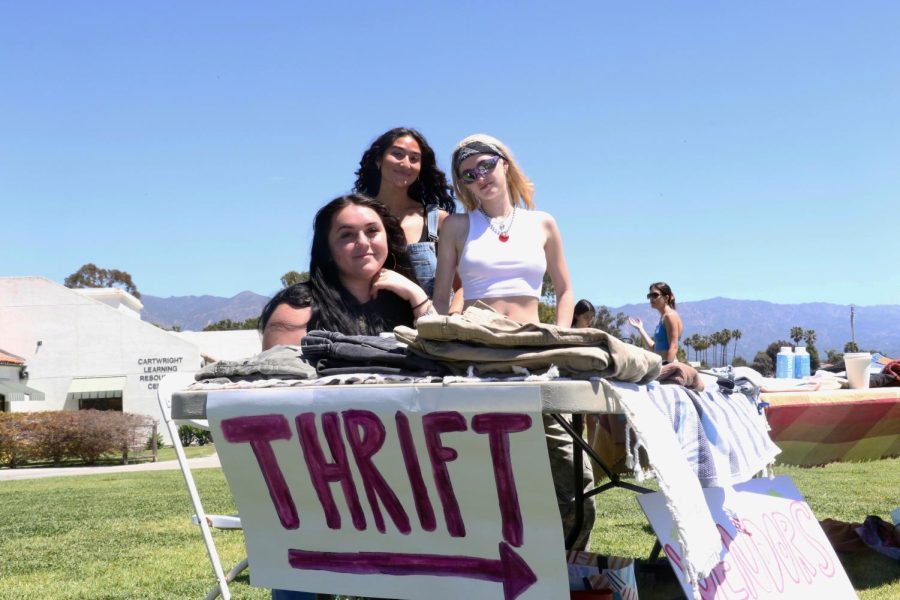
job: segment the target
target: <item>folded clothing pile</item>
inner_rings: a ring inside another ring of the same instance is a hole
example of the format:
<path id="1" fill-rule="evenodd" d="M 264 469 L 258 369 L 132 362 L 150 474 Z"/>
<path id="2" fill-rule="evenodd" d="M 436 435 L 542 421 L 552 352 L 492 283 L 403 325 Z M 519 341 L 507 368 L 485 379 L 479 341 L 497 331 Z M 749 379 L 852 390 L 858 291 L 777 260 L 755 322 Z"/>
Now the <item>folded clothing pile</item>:
<path id="1" fill-rule="evenodd" d="M 553 366 L 558 368 L 560 375 L 577 377 L 594 376 L 635 383 L 646 383 L 655 379 L 660 372 L 661 358 L 656 354 L 628 344 L 598 329 L 560 327 L 548 324 L 518 323 L 480 303 L 476 303 L 461 314 L 447 316 L 431 315 L 419 318 L 414 329 L 402 326 L 394 329 L 397 338 L 408 345 L 410 352 L 422 357 L 443 363 L 455 374 L 466 374 L 471 367 L 477 376 L 507 375 L 521 373 L 523 369 L 536 374 L 543 373 Z"/>
<path id="2" fill-rule="evenodd" d="M 315 365 L 316 372 L 321 376 L 348 374 L 364 372 L 388 375 L 405 375 L 421 377 L 432 375 L 441 376 L 449 373 L 448 369 L 438 362 L 408 352 L 406 346 L 393 338 L 376 336 L 350 336 L 334 332 L 319 330 L 313 330 L 300 340 L 304 359 Z"/>

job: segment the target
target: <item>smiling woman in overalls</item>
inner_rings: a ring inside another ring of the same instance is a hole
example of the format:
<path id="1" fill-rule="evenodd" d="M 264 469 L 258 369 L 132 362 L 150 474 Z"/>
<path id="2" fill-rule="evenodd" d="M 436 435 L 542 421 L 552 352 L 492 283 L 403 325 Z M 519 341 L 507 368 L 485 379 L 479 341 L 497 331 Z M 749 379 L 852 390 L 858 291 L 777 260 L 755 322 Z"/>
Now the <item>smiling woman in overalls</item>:
<path id="1" fill-rule="evenodd" d="M 407 241 L 407 250 L 419 283 L 428 295 L 432 298 L 437 260 L 436 247 L 439 229 L 445 218 L 454 212 L 456 207 L 446 175 L 437 165 L 434 152 L 420 132 L 410 128 L 394 128 L 379 136 L 364 153 L 358 170 L 354 190 L 373 198 L 383 204 L 400 223 Z M 462 294 L 457 293 L 455 305 L 461 306 Z"/>

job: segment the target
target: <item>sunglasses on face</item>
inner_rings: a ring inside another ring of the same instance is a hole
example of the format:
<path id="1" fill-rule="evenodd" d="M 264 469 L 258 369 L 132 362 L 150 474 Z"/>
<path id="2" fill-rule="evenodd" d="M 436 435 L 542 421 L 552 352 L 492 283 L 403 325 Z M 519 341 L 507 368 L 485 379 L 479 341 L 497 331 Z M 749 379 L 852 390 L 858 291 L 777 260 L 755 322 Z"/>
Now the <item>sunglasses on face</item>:
<path id="1" fill-rule="evenodd" d="M 646 295 L 647 300 L 648 299 L 655 299 L 661 296 L 661 293 L 657 292 L 651 292 Z"/>
<path id="2" fill-rule="evenodd" d="M 470 185 L 476 182 L 479 177 L 484 178 L 495 169 L 500 159 L 498 155 L 477 164 L 474 168 L 463 171 L 459 174 L 461 181 L 466 185 Z"/>

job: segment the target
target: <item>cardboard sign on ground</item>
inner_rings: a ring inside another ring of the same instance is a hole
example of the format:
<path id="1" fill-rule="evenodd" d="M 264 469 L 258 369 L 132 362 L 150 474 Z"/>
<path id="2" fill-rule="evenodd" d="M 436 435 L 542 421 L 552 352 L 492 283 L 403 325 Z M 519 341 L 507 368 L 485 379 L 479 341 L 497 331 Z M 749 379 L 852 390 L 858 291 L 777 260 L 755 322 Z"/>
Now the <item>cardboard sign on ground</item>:
<path id="1" fill-rule="evenodd" d="M 741 598 L 790 598 L 795 599 L 826 598 L 830 600 L 853 599 L 857 596 L 838 558 L 810 508 L 789 478 L 782 476 L 773 479 L 755 479 L 734 486 L 733 491 L 726 488 L 705 488 L 704 494 L 722 540 L 722 560 L 710 575 L 698 583 L 703 600 L 727 600 Z M 676 573 L 682 576 L 682 585 L 688 597 L 693 595 L 681 568 L 684 552 L 678 542 L 673 522 L 665 508 L 665 500 L 661 493 L 639 495 L 637 498 Z"/>
<path id="2" fill-rule="evenodd" d="M 414 386 L 362 385 L 209 392 L 207 412 L 219 456 L 243 523 L 253 586 L 392 598 L 541 600 L 568 597 L 562 528 L 550 474 L 538 386 L 481 386 L 418 388 Z"/>

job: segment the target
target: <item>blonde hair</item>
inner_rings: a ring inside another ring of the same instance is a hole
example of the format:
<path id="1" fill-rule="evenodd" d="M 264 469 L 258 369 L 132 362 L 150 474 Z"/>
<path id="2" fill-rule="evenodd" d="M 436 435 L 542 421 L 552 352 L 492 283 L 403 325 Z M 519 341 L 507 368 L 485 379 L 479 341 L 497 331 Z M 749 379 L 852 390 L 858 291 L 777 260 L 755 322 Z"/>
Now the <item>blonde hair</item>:
<path id="1" fill-rule="evenodd" d="M 536 208 L 533 200 L 534 190 L 534 185 L 524 174 L 507 147 L 500 140 L 485 134 L 475 134 L 467 137 L 458 143 L 454 149 L 451 161 L 453 166 L 452 173 L 453 187 L 459 200 L 463 205 L 467 212 L 475 210 L 479 205 L 478 201 L 468 187 L 461 183 L 455 159 L 458 151 L 469 143 L 480 142 L 497 148 L 508 165 L 507 176 L 507 184 L 511 201 L 513 205 L 519 204 L 530 210 Z"/>

